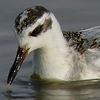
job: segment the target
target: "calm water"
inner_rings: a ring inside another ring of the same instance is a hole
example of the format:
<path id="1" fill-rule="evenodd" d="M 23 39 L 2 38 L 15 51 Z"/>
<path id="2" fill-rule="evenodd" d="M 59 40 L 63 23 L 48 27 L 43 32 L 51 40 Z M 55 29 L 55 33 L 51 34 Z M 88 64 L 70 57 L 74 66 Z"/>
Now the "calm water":
<path id="1" fill-rule="evenodd" d="M 31 68 L 32 62 L 32 53 L 28 55 L 24 62 L 22 67 L 16 78 L 14 82 L 10 88 L 10 90 L 7 90 L 7 86 L 6 82 L 8 73 L 11 66 L 14 60 L 14 58 L 16 54 L 17 46 L 17 42 L 14 34 L 12 28 L 15 17 L 23 10 L 31 6 L 40 5 L 44 6 L 53 12 L 59 21 L 63 30 L 74 31 L 88 28 L 93 26 L 100 25 L 100 0 L 46 0 L 0 0 L 0 50 L 0 100 L 15 100 L 13 99 L 22 100 L 49 100 L 96 100 L 100 100 L 100 81 L 98 80 L 85 81 L 73 82 L 69 82 L 53 83 L 43 82 L 38 80 L 34 80 L 30 79 L 30 75 L 32 74 L 32 66 Z"/>

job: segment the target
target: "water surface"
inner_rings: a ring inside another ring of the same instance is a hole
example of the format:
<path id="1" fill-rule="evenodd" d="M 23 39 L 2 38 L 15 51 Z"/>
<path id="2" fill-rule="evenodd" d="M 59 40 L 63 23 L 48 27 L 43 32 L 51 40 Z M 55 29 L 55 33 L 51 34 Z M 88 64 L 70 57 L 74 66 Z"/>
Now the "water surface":
<path id="1" fill-rule="evenodd" d="M 31 81 L 30 76 L 32 73 L 32 66 L 31 68 L 32 62 L 32 53 L 26 57 L 21 69 L 13 83 L 8 92 L 7 90 L 7 86 L 6 82 L 8 73 L 11 66 L 14 60 L 15 54 L 16 56 L 17 45 L 17 41 L 14 34 L 12 29 L 14 22 L 15 17 L 22 11 L 28 7 L 37 5 L 41 5 L 44 6 L 54 13 L 57 18 L 61 24 L 62 30 L 74 31 L 88 28 L 94 26 L 100 25 L 100 0 L 50 0 L 4 0 L 0 0 L 0 50 L 0 100 L 15 100 L 13 99 L 22 100 L 49 100 L 53 100 L 57 99 L 58 100 L 100 100 L 100 84 L 99 80 L 82 81 L 74 82 L 69 82 L 53 83 L 44 82 L 37 80 L 32 80 Z"/>

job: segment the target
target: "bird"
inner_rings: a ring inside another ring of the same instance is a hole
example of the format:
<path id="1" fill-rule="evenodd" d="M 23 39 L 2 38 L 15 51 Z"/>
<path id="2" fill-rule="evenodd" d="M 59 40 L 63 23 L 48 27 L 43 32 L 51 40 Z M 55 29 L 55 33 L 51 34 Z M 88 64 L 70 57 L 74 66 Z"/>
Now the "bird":
<path id="1" fill-rule="evenodd" d="M 45 7 L 41 6 L 33 6 L 35 7 L 30 7 L 21 12 L 16 18 L 14 24 L 14 32 L 17 38 L 18 42 L 18 48 L 14 63 L 13 64 L 10 70 L 8 75 L 7 84 L 11 85 L 17 74 L 25 58 L 30 52 L 34 51 L 33 56 L 33 67 L 34 65 L 32 77 L 35 79 L 53 80 L 68 81 L 75 81 L 80 80 L 95 79 L 100 78 L 100 60 L 99 62 L 100 56 L 100 26 L 97 26 L 83 30 L 77 31 L 62 31 L 61 27 L 58 21 L 52 12 L 46 9 Z"/>

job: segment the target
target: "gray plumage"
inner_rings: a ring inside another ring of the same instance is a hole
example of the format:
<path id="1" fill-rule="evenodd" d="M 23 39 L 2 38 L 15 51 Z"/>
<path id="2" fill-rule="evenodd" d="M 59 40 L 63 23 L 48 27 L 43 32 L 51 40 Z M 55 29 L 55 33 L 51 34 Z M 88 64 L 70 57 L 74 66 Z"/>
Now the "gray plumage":
<path id="1" fill-rule="evenodd" d="M 70 46 L 74 46 L 75 50 L 76 50 L 82 54 L 88 49 L 95 49 L 93 48 L 98 49 L 100 49 L 100 26 L 95 26 L 97 27 L 93 27 L 85 30 L 82 30 L 78 32 L 65 32 L 64 30 L 63 34 L 67 41 L 69 45 Z"/>

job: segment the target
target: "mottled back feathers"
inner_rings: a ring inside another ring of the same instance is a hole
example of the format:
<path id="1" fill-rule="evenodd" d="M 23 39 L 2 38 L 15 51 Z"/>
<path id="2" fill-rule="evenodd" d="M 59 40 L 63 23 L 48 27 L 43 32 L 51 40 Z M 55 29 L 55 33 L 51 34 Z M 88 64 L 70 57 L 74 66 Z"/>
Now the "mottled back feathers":
<path id="1" fill-rule="evenodd" d="M 65 32 L 64 30 L 63 34 L 66 39 L 67 43 L 68 41 L 69 46 L 73 46 L 75 49 L 76 50 L 82 54 L 88 49 L 95 49 L 93 48 L 98 49 L 100 49 L 100 26 L 96 26 L 98 27 L 95 27 L 84 30 L 77 32 Z"/>

